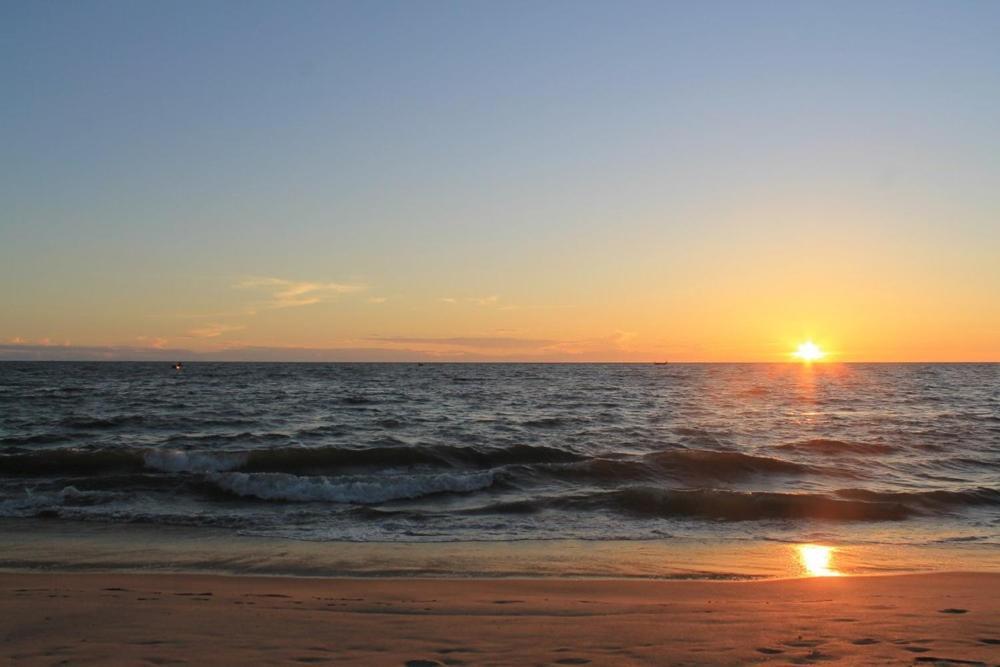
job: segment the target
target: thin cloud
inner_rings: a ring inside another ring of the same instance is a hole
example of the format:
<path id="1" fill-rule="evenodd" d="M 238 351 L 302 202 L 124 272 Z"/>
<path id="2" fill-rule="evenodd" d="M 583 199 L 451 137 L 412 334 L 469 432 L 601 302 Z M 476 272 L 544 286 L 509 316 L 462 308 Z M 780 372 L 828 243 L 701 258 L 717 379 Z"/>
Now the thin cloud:
<path id="1" fill-rule="evenodd" d="M 144 346 L 58 346 L 34 344 L 0 344 L 0 360 L 39 360 L 72 361 L 131 360 L 173 360 L 196 356 L 192 351 Z"/>
<path id="2" fill-rule="evenodd" d="M 329 301 L 340 295 L 365 290 L 366 286 L 358 284 L 354 284 L 327 282 L 296 281 L 271 277 L 257 277 L 242 281 L 235 286 L 242 289 L 252 289 L 269 292 L 269 298 L 257 307 L 275 309 L 306 306 Z"/>
<path id="3" fill-rule="evenodd" d="M 574 355 L 598 355 L 617 356 L 621 354 L 629 354 L 635 352 L 632 348 L 631 341 L 635 340 L 636 334 L 632 332 L 619 331 L 607 336 L 583 339 L 561 341 L 553 346 L 553 351 Z"/>
<path id="4" fill-rule="evenodd" d="M 560 341 L 549 339 L 538 339 L 507 336 L 480 337 L 473 336 L 471 337 L 445 337 L 441 338 L 425 337 L 374 337 L 363 339 L 369 342 L 388 343 L 406 345 L 428 345 L 442 347 L 461 347 L 481 349 L 533 349 L 544 348 L 559 344 Z"/>
<path id="5" fill-rule="evenodd" d="M 242 330 L 246 328 L 242 325 L 220 324 L 216 323 L 193 329 L 187 332 L 187 337 L 200 338 L 215 338 L 229 332 Z"/>
<path id="6" fill-rule="evenodd" d="M 139 336 L 135 339 L 148 347 L 155 349 L 165 349 L 167 345 L 168 341 L 166 338 L 159 337 Z"/>
<path id="7" fill-rule="evenodd" d="M 460 302 L 470 303 L 480 306 L 488 306 L 495 305 L 499 302 L 500 297 L 496 295 L 489 295 L 487 296 L 481 296 L 460 298 L 450 297 L 440 297 L 438 300 L 445 303 L 452 304 L 456 304 Z"/>
<path id="8" fill-rule="evenodd" d="M 0 342 L 0 360 L 31 361 L 152 361 L 172 362 L 177 360 L 192 361 L 278 361 L 351 362 L 378 361 L 397 362 L 447 360 L 454 361 L 481 360 L 466 351 L 449 354 L 437 354 L 419 350 L 370 347 L 316 348 L 300 347 L 232 346 L 200 351 L 180 348 L 158 348 L 142 346 L 59 346 L 32 344 L 13 344 Z"/>
<path id="9" fill-rule="evenodd" d="M 534 347 L 519 347 L 531 343 L 550 343 L 544 339 L 471 338 L 451 338 L 455 342 L 476 343 L 466 346 L 446 343 L 449 339 L 410 339 L 398 338 L 394 340 L 432 341 L 439 343 L 392 347 L 383 339 L 352 342 L 340 347 L 282 347 L 258 346 L 232 341 L 211 349 L 160 348 L 151 346 L 85 346 L 0 343 L 0 360 L 100 360 L 169 361 L 313 361 L 318 362 L 427 361 L 472 362 L 535 361 L 543 362 L 566 361 L 647 361 L 642 355 L 624 353 L 608 348 L 608 343 L 614 344 L 614 337 L 592 340 L 594 352 L 585 353 L 581 350 L 561 349 L 563 344 Z M 604 351 L 600 351 L 602 340 Z"/>

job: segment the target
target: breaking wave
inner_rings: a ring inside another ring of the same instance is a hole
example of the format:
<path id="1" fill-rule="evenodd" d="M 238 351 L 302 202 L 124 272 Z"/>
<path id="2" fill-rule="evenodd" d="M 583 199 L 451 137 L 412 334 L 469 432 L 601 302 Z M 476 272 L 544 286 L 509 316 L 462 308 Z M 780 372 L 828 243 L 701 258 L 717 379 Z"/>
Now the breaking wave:
<path id="1" fill-rule="evenodd" d="M 118 472 L 137 472 L 147 469 L 169 472 L 216 472 L 227 471 L 305 473 L 335 472 L 340 469 L 360 467 L 393 467 L 423 465 L 449 468 L 454 467 L 488 468 L 516 464 L 562 463 L 585 460 L 583 456 L 569 451 L 543 446 L 515 445 L 503 448 L 486 449 L 458 446 L 397 446 L 352 449 L 335 447 L 297 447 L 209 452 L 201 450 L 165 449 L 97 449 L 67 448 L 43 451 L 22 452 L 0 455 L 0 474 L 22 476 L 61 475 L 90 475 Z"/>
<path id="2" fill-rule="evenodd" d="M 708 519 L 726 521 L 746 521 L 796 519 L 814 519 L 838 521 L 897 521 L 916 516 L 938 514 L 943 510 L 954 509 L 975 505 L 1000 505 L 1000 491 L 982 488 L 958 492 L 880 493 L 850 489 L 836 491 L 833 495 L 802 493 L 749 492 L 709 489 L 677 490 L 643 486 L 635 486 L 609 491 L 583 494 L 541 497 L 528 500 L 495 503 L 468 509 L 469 514 L 530 514 L 549 509 L 572 510 L 608 510 L 635 517 Z"/>
<path id="3" fill-rule="evenodd" d="M 889 454 L 894 452 L 898 449 L 890 445 L 879 443 L 869 443 L 851 442 L 832 439 L 819 438 L 778 445 L 775 448 L 787 451 L 827 455 L 848 454 Z"/>
<path id="4" fill-rule="evenodd" d="M 371 504 L 403 499 L 411 499 L 442 493 L 466 493 L 489 488 L 494 483 L 494 474 L 490 471 L 465 474 L 453 473 L 346 478 L 342 477 L 311 476 L 305 477 L 282 473 L 212 473 L 207 479 L 223 490 L 238 496 L 269 500 L 300 502 L 312 502 L 317 501 L 342 503 Z"/>
<path id="5" fill-rule="evenodd" d="M 146 452 L 143 456 L 143 463 L 145 467 L 166 472 L 219 472 L 237 469 L 245 465 L 249 457 L 249 452 L 221 453 L 211 453 L 175 450 L 153 450 Z"/>

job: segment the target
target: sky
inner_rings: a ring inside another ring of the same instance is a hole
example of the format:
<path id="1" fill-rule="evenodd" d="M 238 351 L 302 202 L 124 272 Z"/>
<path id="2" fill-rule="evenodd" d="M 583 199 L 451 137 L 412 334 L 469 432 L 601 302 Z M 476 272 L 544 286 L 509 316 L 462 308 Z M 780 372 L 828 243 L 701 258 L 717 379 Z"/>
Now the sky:
<path id="1" fill-rule="evenodd" d="M 0 358 L 187 358 L 236 360 L 783 361 L 805 339 L 842 361 L 1000 361 L 1000 2 L 642 2 L 530 1 L 198 2 L 5 0 L 0 15 Z"/>

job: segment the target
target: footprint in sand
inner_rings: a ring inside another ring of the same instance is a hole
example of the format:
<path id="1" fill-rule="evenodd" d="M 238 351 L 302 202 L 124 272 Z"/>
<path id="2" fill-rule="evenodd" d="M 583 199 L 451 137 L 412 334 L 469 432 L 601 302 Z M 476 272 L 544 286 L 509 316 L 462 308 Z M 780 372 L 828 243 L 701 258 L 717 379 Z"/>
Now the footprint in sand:
<path id="1" fill-rule="evenodd" d="M 410 660 L 405 663 L 405 667 L 444 667 L 443 664 L 437 661 L 429 660 L 418 659 L 414 660 Z"/>
<path id="2" fill-rule="evenodd" d="M 1000 645 L 1000 639 L 986 638 L 980 638 L 978 641 L 985 644 L 994 645 Z"/>
<path id="3" fill-rule="evenodd" d="M 880 641 L 876 639 L 872 638 L 863 638 L 852 641 L 852 644 L 857 645 L 871 645 L 880 643 Z"/>
<path id="4" fill-rule="evenodd" d="M 835 656 L 829 654 L 825 654 L 814 648 L 810 653 L 805 656 L 793 659 L 791 663 L 798 664 L 810 664 L 814 662 L 825 660 L 834 660 Z"/>
<path id="5" fill-rule="evenodd" d="M 437 650 L 437 653 L 444 655 L 447 655 L 455 653 L 477 653 L 480 651 L 478 649 L 467 647 L 455 647 L 453 648 L 445 648 Z"/>
<path id="6" fill-rule="evenodd" d="M 755 650 L 763 654 L 770 655 L 775 655 L 784 653 L 783 649 L 779 649 L 764 647 L 760 647 Z"/>
<path id="7" fill-rule="evenodd" d="M 587 664 L 591 662 L 591 660 L 583 658 L 565 658 L 554 661 L 556 664 L 567 665 L 576 665 Z"/>
<path id="8" fill-rule="evenodd" d="M 948 608 L 940 610 L 939 609 L 939 613 L 952 614 L 963 614 L 968 612 L 968 609 L 956 608 Z"/>

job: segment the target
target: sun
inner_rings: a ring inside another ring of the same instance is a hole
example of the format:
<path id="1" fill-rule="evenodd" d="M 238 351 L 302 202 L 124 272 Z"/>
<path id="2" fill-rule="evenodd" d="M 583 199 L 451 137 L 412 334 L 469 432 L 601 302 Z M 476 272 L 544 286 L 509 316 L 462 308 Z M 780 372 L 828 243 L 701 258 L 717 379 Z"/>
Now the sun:
<path id="1" fill-rule="evenodd" d="M 825 356 L 825 352 L 819 348 L 816 344 L 811 341 L 807 341 L 800 344 L 794 353 L 794 356 L 803 361 L 808 362 L 817 361 L 821 359 Z"/>

